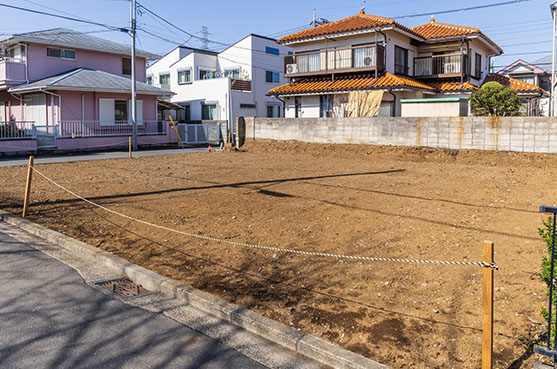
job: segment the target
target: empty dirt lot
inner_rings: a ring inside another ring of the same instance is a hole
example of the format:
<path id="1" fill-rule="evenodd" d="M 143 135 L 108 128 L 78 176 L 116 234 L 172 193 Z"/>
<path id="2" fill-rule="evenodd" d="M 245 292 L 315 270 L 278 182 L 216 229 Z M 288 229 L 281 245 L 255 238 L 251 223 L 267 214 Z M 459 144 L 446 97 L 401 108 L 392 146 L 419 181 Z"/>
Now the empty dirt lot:
<path id="1" fill-rule="evenodd" d="M 354 255 L 439 260 L 480 261 L 484 239 L 496 242 L 496 261 L 500 268 L 495 275 L 495 359 L 497 368 L 525 368 L 533 365 L 524 342 L 542 332 L 540 308 L 546 304 L 545 290 L 538 277 L 544 246 L 536 232 L 544 217 L 537 211 L 540 204 L 556 204 L 557 156 L 544 155 L 336 145 L 324 145 L 262 141 L 248 144 L 243 151 L 180 155 L 139 159 L 40 165 L 39 170 L 66 187 L 109 208 L 154 223 L 197 234 L 276 247 Z M 128 221 L 76 200 L 35 175 L 29 219 L 114 253 L 157 272 L 192 285 L 395 368 L 478 368 L 480 364 L 481 267 L 474 266 L 421 265 L 329 259 L 269 252 L 189 238 Z M 25 168 L 0 168 L 0 179 L 16 176 L 0 185 L 0 208 L 20 215 L 24 189 Z"/>

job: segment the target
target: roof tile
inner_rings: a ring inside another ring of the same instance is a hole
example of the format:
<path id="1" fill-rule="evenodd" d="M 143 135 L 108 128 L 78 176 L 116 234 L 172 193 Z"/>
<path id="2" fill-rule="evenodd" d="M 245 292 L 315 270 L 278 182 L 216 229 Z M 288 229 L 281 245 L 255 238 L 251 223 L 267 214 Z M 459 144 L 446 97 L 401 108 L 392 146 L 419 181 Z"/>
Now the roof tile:
<path id="1" fill-rule="evenodd" d="M 339 33 L 355 31 L 374 28 L 389 25 L 393 25 L 402 29 L 408 32 L 416 33 L 409 28 L 396 22 L 392 19 L 378 16 L 370 15 L 361 12 L 359 14 L 342 19 L 329 23 L 297 32 L 280 38 L 277 42 L 281 43 L 321 36 Z"/>
<path id="2" fill-rule="evenodd" d="M 495 81 L 506 87 L 509 87 L 511 90 L 519 92 L 529 92 L 540 93 L 544 94 L 549 95 L 549 93 L 538 86 L 528 83 L 524 82 L 508 77 L 495 73 L 491 73 L 485 79 L 484 83 L 491 82 Z"/>

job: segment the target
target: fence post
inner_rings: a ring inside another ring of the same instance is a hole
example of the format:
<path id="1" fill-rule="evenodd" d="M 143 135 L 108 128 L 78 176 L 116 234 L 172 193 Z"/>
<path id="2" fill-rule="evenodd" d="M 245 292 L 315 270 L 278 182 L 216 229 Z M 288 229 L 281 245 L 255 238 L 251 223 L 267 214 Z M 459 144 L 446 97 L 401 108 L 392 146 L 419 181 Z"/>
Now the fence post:
<path id="1" fill-rule="evenodd" d="M 30 196 L 32 177 L 34 161 L 34 156 L 30 156 L 29 159 L 27 178 L 26 185 L 24 201 L 23 214 L 21 215 L 25 218 L 27 211 Z"/>
<path id="2" fill-rule="evenodd" d="M 483 269 L 483 284 L 482 307 L 482 369 L 492 369 L 493 336 L 493 307 L 494 291 L 493 287 L 494 281 L 494 269 L 486 265 Z M 483 257 L 482 261 L 490 265 L 494 263 L 494 243 L 489 241 L 484 241 L 483 246 Z"/>
<path id="3" fill-rule="evenodd" d="M 132 159 L 132 138 L 130 135 L 129 140 L 129 159 Z"/>

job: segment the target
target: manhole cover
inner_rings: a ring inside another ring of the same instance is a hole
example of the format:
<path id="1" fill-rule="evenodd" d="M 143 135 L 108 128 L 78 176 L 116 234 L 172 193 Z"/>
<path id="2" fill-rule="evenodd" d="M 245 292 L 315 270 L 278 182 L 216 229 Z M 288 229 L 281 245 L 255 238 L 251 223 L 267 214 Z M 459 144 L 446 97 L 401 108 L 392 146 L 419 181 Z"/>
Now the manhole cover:
<path id="1" fill-rule="evenodd" d="M 95 284 L 107 290 L 112 293 L 125 298 L 133 297 L 143 295 L 149 292 L 141 286 L 134 283 L 127 278 L 121 278 L 119 279 L 101 282 Z"/>

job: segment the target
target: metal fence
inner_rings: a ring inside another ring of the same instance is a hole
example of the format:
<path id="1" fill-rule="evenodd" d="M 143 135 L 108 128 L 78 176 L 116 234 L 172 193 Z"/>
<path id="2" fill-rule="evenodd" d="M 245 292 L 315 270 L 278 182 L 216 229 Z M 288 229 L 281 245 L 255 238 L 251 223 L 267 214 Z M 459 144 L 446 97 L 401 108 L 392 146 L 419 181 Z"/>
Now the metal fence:
<path id="1" fill-rule="evenodd" d="M 202 123 L 198 124 L 179 124 L 178 129 L 179 134 L 182 141 L 187 144 L 203 144 L 212 143 L 216 144 L 220 143 L 222 139 L 220 123 Z"/>
<path id="2" fill-rule="evenodd" d="M 100 121 L 62 121 L 58 123 L 57 137 L 64 138 L 89 137 L 112 136 L 130 136 L 132 133 L 132 125 L 127 121 L 119 121 L 107 123 L 104 123 Z M 166 135 L 166 124 L 162 121 L 146 121 L 137 124 L 137 129 L 138 135 Z"/>
<path id="3" fill-rule="evenodd" d="M 36 134 L 34 122 L 30 121 L 11 121 L 7 122 L 0 122 L 0 139 L 4 140 L 15 139 L 31 139 L 35 138 Z"/>

